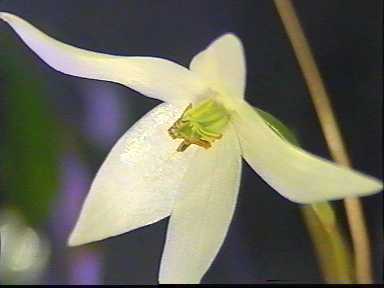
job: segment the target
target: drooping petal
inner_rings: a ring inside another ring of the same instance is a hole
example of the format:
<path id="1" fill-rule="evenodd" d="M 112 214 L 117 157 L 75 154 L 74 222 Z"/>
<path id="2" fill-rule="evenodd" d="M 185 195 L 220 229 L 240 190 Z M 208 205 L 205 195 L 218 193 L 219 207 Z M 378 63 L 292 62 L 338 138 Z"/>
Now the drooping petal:
<path id="1" fill-rule="evenodd" d="M 110 81 L 122 84 L 131 88 L 147 96 L 172 103 L 191 101 L 197 96 L 204 94 L 206 89 L 197 75 L 186 68 L 175 63 L 164 59 L 151 57 L 128 57 L 109 55 L 90 51 L 74 47 L 61 42 L 54 39 L 40 31 L 26 21 L 14 15 L 4 12 L 0 14 L 0 18 L 9 23 L 10 25 L 28 46 L 45 62 L 50 66 L 55 69 L 66 74 L 87 78 Z"/>
<path id="2" fill-rule="evenodd" d="M 246 78 L 246 69 L 244 51 L 240 39 L 233 34 L 228 33 L 222 36 L 209 45 L 209 47 L 195 56 L 190 64 L 190 69 L 200 74 L 202 78 L 209 83 L 209 85 L 220 93 L 231 97 L 242 98 L 244 97 Z"/>
<path id="3" fill-rule="evenodd" d="M 89 193 L 83 205 L 81 213 L 75 228 L 70 237 L 69 245 L 77 245 L 114 236 L 157 221 L 169 215 L 173 206 L 174 194 L 177 190 L 191 159 L 195 152 L 194 146 L 183 153 L 175 152 L 180 141 L 173 141 L 167 133 L 167 130 L 180 115 L 183 111 L 168 104 L 161 104 L 138 121 L 114 146 L 99 170 L 93 182 Z"/>
<path id="4" fill-rule="evenodd" d="M 223 138 L 219 140 L 209 149 L 198 154 L 188 170 L 186 176 L 183 180 L 183 187 L 176 196 L 175 206 L 172 212 L 168 228 L 166 242 L 162 258 L 159 279 L 159 283 L 198 283 L 208 269 L 218 252 L 223 242 L 229 226 L 235 209 L 241 171 L 241 159 L 238 141 L 230 125 Z"/>
<path id="5" fill-rule="evenodd" d="M 255 109 L 245 102 L 241 102 L 237 108 L 237 113 L 233 115 L 233 120 L 240 142 L 244 158 L 259 175 L 271 186 L 283 196 L 295 202 L 304 203 L 309 203 L 328 200 L 334 200 L 347 197 L 368 195 L 381 191 L 383 186 L 381 182 L 374 178 L 335 164 L 332 162 L 311 154 L 301 149 L 294 146 L 283 140 L 269 128 L 255 110 Z"/>

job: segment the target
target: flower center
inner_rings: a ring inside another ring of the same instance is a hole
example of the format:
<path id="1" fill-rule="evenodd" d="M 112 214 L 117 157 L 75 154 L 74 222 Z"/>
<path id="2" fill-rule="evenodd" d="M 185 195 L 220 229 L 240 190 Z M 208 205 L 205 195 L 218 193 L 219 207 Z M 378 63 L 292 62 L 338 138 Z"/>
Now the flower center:
<path id="1" fill-rule="evenodd" d="M 174 139 L 183 139 L 182 143 L 178 146 L 177 151 L 182 152 L 188 148 L 192 144 L 198 145 L 207 149 L 211 147 L 214 141 L 221 138 L 224 130 L 230 119 L 230 115 L 224 106 L 212 99 L 208 99 L 200 103 L 194 108 L 191 103 L 185 110 L 181 116 L 168 130 L 170 136 Z"/>

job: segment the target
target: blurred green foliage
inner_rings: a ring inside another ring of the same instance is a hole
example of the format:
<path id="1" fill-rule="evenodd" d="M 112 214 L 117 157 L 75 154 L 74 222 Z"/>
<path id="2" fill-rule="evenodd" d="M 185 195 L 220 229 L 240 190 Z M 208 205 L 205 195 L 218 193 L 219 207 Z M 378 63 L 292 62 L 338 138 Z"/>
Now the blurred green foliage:
<path id="1" fill-rule="evenodd" d="M 42 76 L 36 70 L 31 57 L 27 57 L 20 48 L 16 47 L 13 40 L 5 33 L 0 36 L 1 41 L 0 64 L 0 73 L 1 81 L 0 89 L 2 106 L 1 125 L 2 134 L 0 146 L 1 151 L 0 158 L 0 164 L 2 180 L 3 198 L 7 204 L 20 210 L 25 217 L 26 221 L 33 225 L 45 220 L 49 213 L 52 201 L 58 189 L 58 168 L 59 132 L 56 125 L 55 116 L 47 101 L 48 97 Z"/>

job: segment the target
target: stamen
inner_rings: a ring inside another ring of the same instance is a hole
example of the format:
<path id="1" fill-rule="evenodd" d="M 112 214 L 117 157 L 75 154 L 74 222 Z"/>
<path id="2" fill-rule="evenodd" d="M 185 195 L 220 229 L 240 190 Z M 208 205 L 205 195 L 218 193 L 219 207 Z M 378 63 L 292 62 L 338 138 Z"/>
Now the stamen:
<path id="1" fill-rule="evenodd" d="M 194 108 L 192 104 L 188 105 L 180 117 L 168 130 L 169 133 L 172 139 L 183 139 L 182 143 L 178 146 L 177 151 L 182 152 L 186 150 L 190 145 L 194 144 L 207 149 L 211 147 L 213 142 L 221 138 L 224 130 L 229 120 L 230 116 L 228 112 L 224 107 L 224 106 L 212 99 L 209 99 L 204 101 Z"/>

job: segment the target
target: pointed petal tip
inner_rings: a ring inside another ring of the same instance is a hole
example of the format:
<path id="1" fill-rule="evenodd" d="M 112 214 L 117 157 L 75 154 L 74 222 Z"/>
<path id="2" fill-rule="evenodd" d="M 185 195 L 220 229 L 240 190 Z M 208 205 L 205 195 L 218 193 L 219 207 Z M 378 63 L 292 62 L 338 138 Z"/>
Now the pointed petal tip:
<path id="1" fill-rule="evenodd" d="M 0 12 L 0 19 L 1 19 L 6 22 L 8 22 L 11 18 L 13 15 L 6 12 Z"/>
<path id="2" fill-rule="evenodd" d="M 67 241 L 67 246 L 71 247 L 75 247 L 76 246 L 81 245 L 81 242 L 80 244 L 74 236 L 73 238 L 73 234 L 71 234 Z"/>
<path id="3" fill-rule="evenodd" d="M 382 181 L 378 179 L 368 175 L 350 169 L 346 169 L 351 171 L 355 176 L 355 183 L 356 185 L 353 190 L 350 194 L 346 193 L 339 195 L 329 195 L 325 198 L 319 197 L 320 198 L 306 197 L 301 197 L 303 196 L 298 197 L 291 193 L 285 193 L 283 196 L 289 200 L 296 203 L 303 204 L 312 204 L 325 201 L 331 201 L 342 200 L 347 198 L 356 197 L 362 197 L 371 196 L 380 192 L 383 190 L 383 185 Z"/>
<path id="4" fill-rule="evenodd" d="M 240 44 L 241 46 L 241 41 L 239 37 L 235 34 L 232 32 L 227 32 L 216 38 L 217 39 L 213 41 L 221 41 L 236 42 Z"/>
<path id="5" fill-rule="evenodd" d="M 238 39 L 238 37 L 235 33 L 231 32 L 227 32 L 218 37 L 219 38 L 226 38 L 230 39 L 230 38 L 234 39 Z"/>
<path id="6" fill-rule="evenodd" d="M 380 180 L 376 178 L 370 177 L 372 179 L 370 179 L 372 183 L 371 185 L 372 187 L 370 191 L 373 191 L 368 193 L 377 193 L 382 191 L 383 189 L 383 182 Z"/>
<path id="7" fill-rule="evenodd" d="M 359 172 L 355 170 L 351 170 L 356 176 L 356 186 L 355 193 L 354 193 L 350 196 L 346 196 L 346 198 L 349 197 L 363 197 L 373 195 L 378 193 L 382 191 L 383 189 L 383 183 L 382 181 L 378 179 L 363 173 Z"/>
<path id="8" fill-rule="evenodd" d="M 92 235 L 88 232 L 82 231 L 77 227 L 76 226 L 70 235 L 67 241 L 67 246 L 72 247 L 88 244 L 90 243 L 99 241 L 104 239 L 108 237 L 103 237 L 99 235 Z"/>
<path id="9" fill-rule="evenodd" d="M 11 13 L 5 12 L 0 12 L 0 19 L 4 21 L 5 22 L 6 22 L 11 25 L 11 24 L 16 21 L 14 20 L 20 19 L 21 19 L 21 18 Z"/>
<path id="10" fill-rule="evenodd" d="M 356 171 L 353 171 L 359 179 L 356 178 L 357 183 L 355 189 L 349 196 L 346 192 L 345 195 L 328 196 L 327 198 L 314 201 L 310 199 L 308 200 L 301 197 L 297 199 L 294 197 L 285 197 L 294 202 L 302 204 L 312 204 L 316 202 L 340 200 L 347 198 L 356 197 L 362 197 L 371 196 L 380 192 L 383 190 L 383 183 L 379 180 L 370 176 L 360 173 Z"/>
<path id="11" fill-rule="evenodd" d="M 70 235 L 67 241 L 67 246 L 72 247 L 79 246 L 87 243 L 91 241 L 87 241 L 77 232 L 78 230 L 76 226 L 75 228 Z"/>
<path id="12" fill-rule="evenodd" d="M 86 225 L 83 221 L 79 220 L 78 221 L 72 231 L 67 241 L 67 246 L 71 247 L 78 246 L 98 241 L 102 240 L 106 238 L 108 238 L 103 234 L 99 234 L 100 230 L 88 229 L 89 225 Z"/>
<path id="13" fill-rule="evenodd" d="M 88 229 L 92 226 L 80 219 L 75 226 L 70 235 L 67 241 L 67 246 L 71 247 L 78 246 L 91 243 L 96 242 L 118 235 L 119 234 L 115 234 L 107 232 L 101 227 L 99 228 L 101 229 Z"/>

